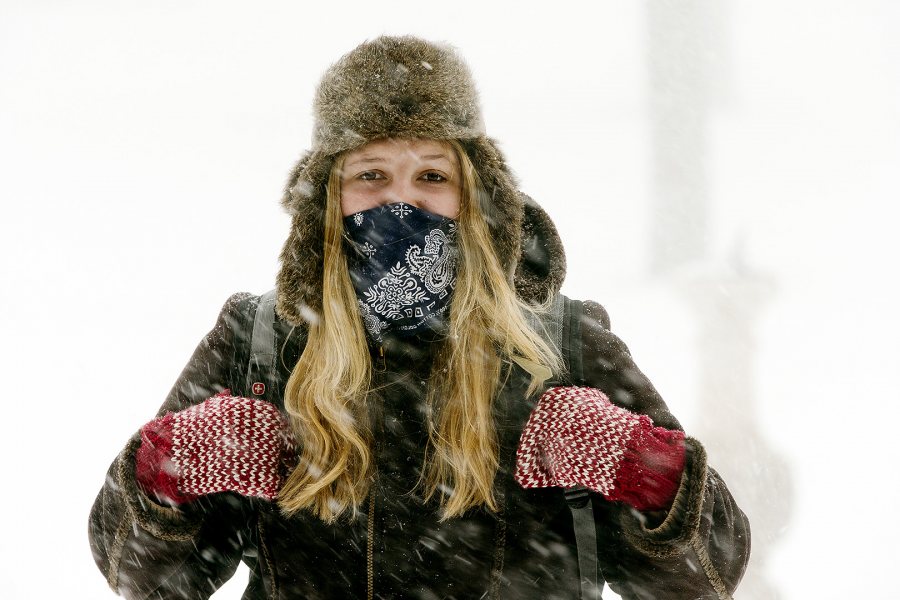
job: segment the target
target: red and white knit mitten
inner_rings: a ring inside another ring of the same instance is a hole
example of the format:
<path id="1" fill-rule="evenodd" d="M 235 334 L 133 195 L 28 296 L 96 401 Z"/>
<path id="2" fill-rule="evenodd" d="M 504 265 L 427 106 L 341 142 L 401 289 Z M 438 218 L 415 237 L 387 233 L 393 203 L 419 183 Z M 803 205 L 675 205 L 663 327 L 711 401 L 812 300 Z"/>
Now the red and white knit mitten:
<path id="1" fill-rule="evenodd" d="M 612 404 L 604 393 L 596 389 L 583 387 L 558 387 L 547 390 L 541 397 L 524 428 L 517 453 L 515 480 L 525 488 L 586 486 L 600 493 L 609 500 L 625 502 L 639 510 L 664 510 L 670 507 L 678 488 L 685 461 L 684 433 L 654 426 L 649 416 L 636 414 Z"/>
<path id="2" fill-rule="evenodd" d="M 227 390 L 199 404 L 176 413 L 169 413 L 146 424 L 141 430 L 142 442 L 136 454 L 136 473 L 138 482 L 145 492 L 166 504 L 182 504 L 203 495 L 227 491 L 272 500 L 276 498 L 283 482 L 287 464 L 294 451 L 291 433 L 286 420 L 277 407 L 264 401 L 232 396 Z"/>

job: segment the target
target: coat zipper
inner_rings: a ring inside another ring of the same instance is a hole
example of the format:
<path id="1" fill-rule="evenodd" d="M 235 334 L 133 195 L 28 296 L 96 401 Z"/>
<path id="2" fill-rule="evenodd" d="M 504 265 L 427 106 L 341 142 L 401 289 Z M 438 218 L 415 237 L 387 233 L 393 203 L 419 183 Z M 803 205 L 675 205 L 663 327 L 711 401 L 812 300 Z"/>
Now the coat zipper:
<path id="1" fill-rule="evenodd" d="M 376 503 L 375 498 L 375 484 L 373 480 L 370 489 L 368 504 L 367 527 L 367 600 L 373 600 L 374 596 L 374 556 L 375 512 Z M 376 362 L 376 371 L 384 373 L 386 370 L 386 360 L 384 346 L 379 344 L 378 353 L 378 359 Z M 377 450 L 376 452 L 376 461 L 377 459 Z"/>
<path id="2" fill-rule="evenodd" d="M 370 490 L 368 505 L 367 528 L 367 600 L 373 600 L 374 594 L 374 534 L 375 494 L 374 483 Z"/>

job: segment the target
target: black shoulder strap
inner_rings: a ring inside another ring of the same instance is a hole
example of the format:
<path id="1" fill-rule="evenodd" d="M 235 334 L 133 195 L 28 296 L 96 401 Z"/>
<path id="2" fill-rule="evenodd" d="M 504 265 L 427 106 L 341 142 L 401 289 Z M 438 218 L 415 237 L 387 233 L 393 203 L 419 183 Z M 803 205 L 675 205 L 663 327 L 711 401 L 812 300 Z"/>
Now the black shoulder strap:
<path id="1" fill-rule="evenodd" d="M 530 323 L 546 342 L 559 350 L 566 373 L 555 374 L 554 379 L 564 385 L 580 385 L 583 381 L 583 363 L 581 343 L 581 320 L 584 304 L 580 301 L 572 300 L 561 294 L 557 294 L 548 312 L 532 316 Z M 597 538 L 593 507 L 589 490 L 582 486 L 564 489 L 565 498 L 572 514 L 579 568 L 581 600 L 601 600 L 604 581 L 600 573 L 597 551 Z"/>
<path id="2" fill-rule="evenodd" d="M 564 494 L 572 515 L 578 557 L 581 595 L 581 600 L 601 600 L 604 581 L 600 571 L 597 550 L 596 522 L 589 490 L 582 486 L 564 489 Z M 563 337 L 561 349 L 568 371 L 568 380 L 575 385 L 580 385 L 583 381 L 583 355 L 581 345 L 581 322 L 583 303 L 559 295 L 556 301 L 563 305 L 562 327 Z"/>
<path id="3" fill-rule="evenodd" d="M 267 391 L 274 391 L 276 386 L 275 378 L 277 371 L 277 359 L 275 328 L 275 290 L 271 290 L 260 297 L 252 329 L 249 362 L 247 369 L 246 392 L 257 396 L 265 396 Z"/>
<path id="4" fill-rule="evenodd" d="M 583 364 L 583 354 L 581 344 L 581 319 L 583 312 L 583 301 L 573 300 L 559 294 L 562 327 L 561 332 L 563 339 L 560 347 L 568 372 L 568 380 L 571 385 L 581 385 L 584 379 Z"/>
<path id="5" fill-rule="evenodd" d="M 564 362 L 566 361 L 566 352 L 564 346 L 565 337 L 566 297 L 557 293 L 548 311 L 536 313 L 526 313 L 527 320 L 532 329 L 542 337 L 543 341 L 559 352 Z M 566 373 L 555 374 L 551 377 L 555 381 L 565 381 Z M 570 369 L 566 363 L 566 369 Z"/>
<path id="6" fill-rule="evenodd" d="M 572 514 L 579 568 L 581 596 L 581 600 L 601 600 L 604 581 L 600 573 L 597 548 L 596 524 L 589 490 L 581 485 L 573 488 L 567 488 L 564 492 L 566 500 Z"/>

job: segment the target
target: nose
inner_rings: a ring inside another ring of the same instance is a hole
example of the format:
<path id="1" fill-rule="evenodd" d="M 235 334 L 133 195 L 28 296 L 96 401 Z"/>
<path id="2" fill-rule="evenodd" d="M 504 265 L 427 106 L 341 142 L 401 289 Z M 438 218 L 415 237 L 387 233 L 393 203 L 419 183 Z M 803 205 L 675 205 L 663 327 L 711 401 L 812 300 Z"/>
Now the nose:
<path id="1" fill-rule="evenodd" d="M 421 209 L 423 202 L 416 189 L 413 183 L 404 179 L 398 178 L 391 181 L 389 185 L 384 188 L 384 204 L 391 204 L 401 202 Z"/>

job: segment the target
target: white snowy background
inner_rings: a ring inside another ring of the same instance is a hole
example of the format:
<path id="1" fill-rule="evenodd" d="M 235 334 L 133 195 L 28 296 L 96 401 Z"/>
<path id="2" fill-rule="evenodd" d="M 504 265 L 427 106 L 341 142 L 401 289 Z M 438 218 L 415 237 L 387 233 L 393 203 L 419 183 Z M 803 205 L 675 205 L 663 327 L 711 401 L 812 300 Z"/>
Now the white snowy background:
<path id="1" fill-rule="evenodd" d="M 897 587 L 900 487 L 897 434 L 900 319 L 896 261 L 900 251 L 900 5 L 892 0 L 685 0 L 681 2 L 387 2 L 152 2 L 0 0 L 0 324 L 5 396 L 0 406 L 0 455 L 3 461 L 0 560 L 5 598 L 112 598 L 92 560 L 87 541 L 87 515 L 108 465 L 131 433 L 151 417 L 230 293 L 271 289 L 288 223 L 278 203 L 286 172 L 309 143 L 313 90 L 324 68 L 360 42 L 383 33 L 411 33 L 452 43 L 467 57 L 479 85 L 489 134 L 499 140 L 525 191 L 542 203 L 560 228 L 570 258 L 565 294 L 604 302 L 618 332 L 689 432 L 708 443 L 711 463 L 721 471 L 754 524 L 754 556 L 739 598 L 900 598 Z M 668 222 L 672 248 L 695 245 L 695 258 L 653 270 L 666 251 L 653 233 L 660 222 Z M 214 598 L 239 598 L 247 573 L 243 569 Z M 678 197 L 705 198 L 699 209 L 680 208 Z"/>

